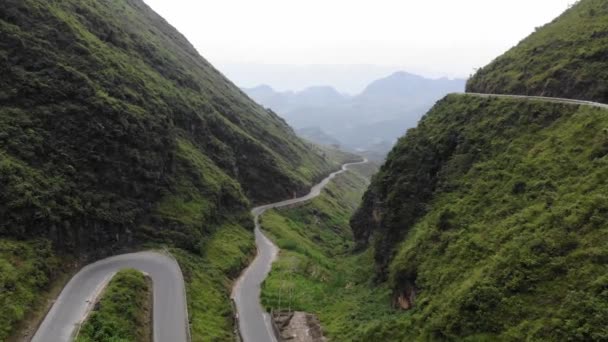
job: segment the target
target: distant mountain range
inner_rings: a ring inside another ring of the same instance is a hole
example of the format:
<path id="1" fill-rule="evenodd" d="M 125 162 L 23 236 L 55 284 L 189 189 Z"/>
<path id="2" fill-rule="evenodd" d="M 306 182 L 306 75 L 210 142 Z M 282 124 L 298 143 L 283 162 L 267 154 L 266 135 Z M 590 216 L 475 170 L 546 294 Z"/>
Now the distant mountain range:
<path id="1" fill-rule="evenodd" d="M 407 68 L 396 66 L 331 64 L 295 65 L 256 63 L 229 63 L 218 65 L 219 70 L 233 82 L 245 88 L 252 88 L 262 84 L 270 85 L 274 89 L 280 91 L 300 91 L 307 88 L 319 85 L 331 86 L 340 92 L 352 95 L 359 94 L 373 81 L 386 76 L 398 70 L 408 70 Z"/>
<path id="2" fill-rule="evenodd" d="M 313 108 L 340 105 L 352 98 L 347 95 L 340 93 L 332 87 L 328 86 L 320 86 L 307 88 L 298 92 L 288 91 L 284 92 L 280 92 L 267 85 L 262 85 L 254 88 L 246 88 L 242 89 L 253 99 L 264 106 L 271 108 L 274 111 L 284 115 L 303 108 Z"/>
<path id="3" fill-rule="evenodd" d="M 430 79 L 404 72 L 399 72 L 373 82 L 365 88 L 363 92 L 355 96 L 344 95 L 331 87 L 311 87 L 299 92 L 279 92 L 266 85 L 243 89 L 251 98 L 262 105 L 270 108 L 280 115 L 304 137 L 317 143 L 325 144 L 329 141 L 351 150 L 370 153 L 378 159 L 383 158 L 393 145 L 397 138 L 403 135 L 407 129 L 415 126 L 424 113 L 430 109 L 434 103 L 448 93 L 464 91 L 466 81 L 462 79 Z"/>

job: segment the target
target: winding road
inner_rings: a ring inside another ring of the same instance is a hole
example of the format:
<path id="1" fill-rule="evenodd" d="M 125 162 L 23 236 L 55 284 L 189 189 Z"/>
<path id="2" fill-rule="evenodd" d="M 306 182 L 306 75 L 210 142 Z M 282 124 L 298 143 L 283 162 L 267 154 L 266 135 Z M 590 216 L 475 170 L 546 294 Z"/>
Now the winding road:
<path id="1" fill-rule="evenodd" d="M 239 324 L 238 328 L 241 336 L 245 342 L 277 342 L 271 324 L 270 315 L 263 310 L 260 301 L 261 285 L 270 271 L 279 249 L 262 232 L 260 228 L 259 217 L 266 211 L 270 209 L 288 206 L 307 201 L 319 196 L 324 187 L 337 175 L 347 171 L 350 166 L 368 163 L 367 158 L 360 162 L 344 164 L 340 170 L 331 174 L 312 188 L 310 192 L 305 196 L 257 207 L 252 210 L 255 222 L 255 237 L 258 253 L 255 259 L 243 273 L 241 277 L 234 286 L 232 297 L 236 306 Z"/>
<path id="2" fill-rule="evenodd" d="M 141 252 L 116 256 L 101 260 L 85 267 L 74 276 L 62 291 L 31 341 L 38 342 L 67 342 L 73 340 L 81 323 L 93 306 L 97 297 L 116 273 L 122 269 L 129 268 L 140 270 L 151 278 L 153 285 L 153 340 L 159 342 L 186 342 L 190 340 L 189 336 L 188 317 L 184 282 L 181 270 L 178 264 L 174 259 L 167 255 L 155 252 Z"/>
<path id="3" fill-rule="evenodd" d="M 526 101 L 534 100 L 555 103 L 560 103 L 574 105 L 579 105 L 588 106 L 605 109 L 608 109 L 608 104 L 601 103 L 589 101 L 568 99 L 564 98 L 560 98 L 537 96 L 511 95 L 501 94 L 493 94 L 471 93 L 456 93 L 456 95 L 466 96 L 470 96 L 486 98 L 502 98 L 511 99 L 528 100 Z"/>

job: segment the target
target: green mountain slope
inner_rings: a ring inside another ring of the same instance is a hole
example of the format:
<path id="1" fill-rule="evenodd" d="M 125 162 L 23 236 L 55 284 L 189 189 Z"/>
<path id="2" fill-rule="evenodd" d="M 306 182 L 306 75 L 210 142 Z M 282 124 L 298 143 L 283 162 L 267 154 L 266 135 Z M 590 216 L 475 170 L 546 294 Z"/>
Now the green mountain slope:
<path id="1" fill-rule="evenodd" d="M 608 168 L 608 112 L 602 109 L 550 103 L 507 99 L 486 99 L 469 96 L 452 95 L 439 102 L 414 129 L 399 141 L 364 196 L 364 202 L 350 222 L 360 247 L 370 244 L 374 247 L 378 280 L 386 279 L 393 290 L 394 306 L 404 308 L 413 305 L 411 310 L 370 321 L 361 340 L 403 340 L 407 338 L 438 340 L 471 340 L 596 341 L 608 339 L 608 330 L 603 322 L 608 321 L 608 245 L 608 195 L 606 191 Z"/>
<path id="2" fill-rule="evenodd" d="M 102 247 L 150 241 L 170 241 L 181 247 L 195 251 L 205 235 L 226 220 L 249 224 L 247 211 L 250 201 L 258 203 L 288 197 L 303 190 L 333 167 L 309 145 L 298 139 L 284 121 L 255 104 L 200 56 L 187 40 L 140 0 L 69 0 L 65 1 L 7 0 L 0 5 L 0 193 L 0 235 L 20 238 L 49 237 L 62 251 L 90 251 Z"/>
<path id="3" fill-rule="evenodd" d="M 608 330 L 602 322 L 608 320 L 608 244 L 608 195 L 606 188 L 608 169 L 608 111 L 592 107 L 552 103 L 547 101 L 480 97 L 472 95 L 451 95 L 439 102 L 414 129 L 401 138 L 372 182 L 351 222 L 358 249 L 372 248 L 378 289 L 388 286 L 392 289 L 392 304 L 396 311 L 371 320 L 360 327 L 360 340 L 407 340 L 602 341 L 608 339 Z M 550 96 L 608 102 L 607 74 L 604 67 L 608 33 L 608 5 L 605 1 L 581 0 L 561 16 L 479 71 L 468 81 L 467 92 Z"/>
<path id="4" fill-rule="evenodd" d="M 601 0 L 581 0 L 557 19 L 539 29 L 512 49 L 487 66 L 479 70 L 469 81 L 467 87 L 469 92 L 550 96 L 594 101 L 608 103 L 608 70 L 607 66 L 608 44 L 608 2 Z"/>

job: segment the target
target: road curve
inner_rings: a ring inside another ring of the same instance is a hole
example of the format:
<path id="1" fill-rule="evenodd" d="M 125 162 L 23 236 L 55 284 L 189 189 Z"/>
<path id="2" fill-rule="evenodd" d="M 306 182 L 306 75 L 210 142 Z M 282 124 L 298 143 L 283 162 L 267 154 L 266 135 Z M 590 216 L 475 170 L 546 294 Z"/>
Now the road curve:
<path id="1" fill-rule="evenodd" d="M 368 163 L 367 158 L 360 162 L 344 164 L 340 170 L 331 174 L 318 184 L 312 187 L 311 191 L 305 196 L 253 208 L 252 212 L 255 222 L 255 239 L 258 252 L 256 257 L 233 287 L 232 297 L 236 306 L 239 324 L 238 328 L 244 342 L 276 342 L 272 328 L 269 314 L 264 311 L 260 302 L 260 286 L 270 271 L 279 249 L 261 232 L 259 218 L 268 209 L 288 206 L 307 201 L 318 196 L 326 185 L 337 175 L 347 171 L 349 166 Z"/>
<path id="2" fill-rule="evenodd" d="M 512 99 L 531 100 L 535 100 L 548 102 L 555 103 L 559 103 L 575 105 L 581 105 L 588 106 L 605 109 L 608 109 L 608 104 L 601 103 L 589 101 L 568 99 L 564 98 L 560 98 L 537 96 L 514 95 L 500 94 L 493 94 L 471 93 L 456 93 L 456 95 L 471 96 L 486 98 L 503 98 Z"/>
<path id="3" fill-rule="evenodd" d="M 140 252 L 110 257 L 86 266 L 73 277 L 62 291 L 31 341 L 38 342 L 67 342 L 72 340 L 80 323 L 87 314 L 97 296 L 117 272 L 126 268 L 132 268 L 144 272 L 151 278 L 153 285 L 153 340 L 157 342 L 189 342 L 189 331 L 186 298 L 183 276 L 180 267 L 174 259 L 167 255 L 155 252 Z"/>

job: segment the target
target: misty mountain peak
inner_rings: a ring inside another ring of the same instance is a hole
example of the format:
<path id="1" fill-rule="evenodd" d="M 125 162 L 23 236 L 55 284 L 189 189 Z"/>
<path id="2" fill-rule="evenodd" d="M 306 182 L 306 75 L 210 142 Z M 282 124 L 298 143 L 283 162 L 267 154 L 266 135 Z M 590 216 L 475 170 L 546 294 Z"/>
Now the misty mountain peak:
<path id="1" fill-rule="evenodd" d="M 465 80 L 462 79 L 450 80 L 446 78 L 436 79 L 430 79 L 403 71 L 399 71 L 372 83 L 358 96 L 364 98 L 372 97 L 377 98 L 388 99 L 413 97 L 413 100 L 420 96 L 427 98 L 437 98 L 456 89 L 464 88 Z"/>
<path id="2" fill-rule="evenodd" d="M 386 79 L 392 79 L 403 80 L 407 79 L 412 80 L 419 80 L 424 79 L 424 77 L 403 71 L 398 71 L 394 73 L 385 78 Z"/>
<path id="3" fill-rule="evenodd" d="M 275 91 L 271 86 L 264 84 L 251 88 L 250 90 L 255 91 L 260 91 L 275 92 Z"/>

